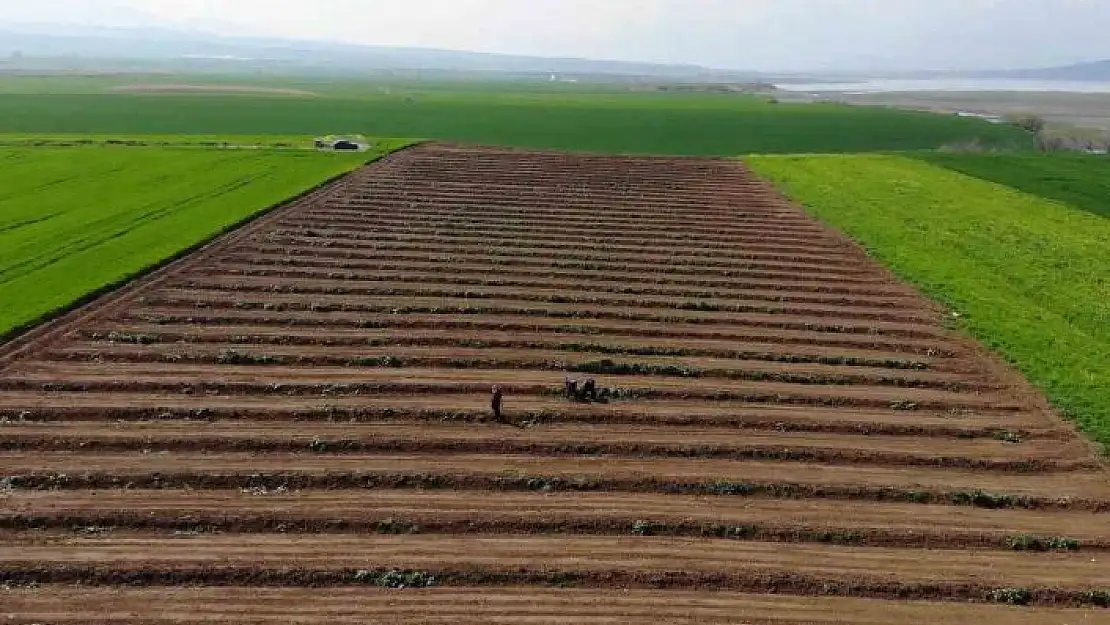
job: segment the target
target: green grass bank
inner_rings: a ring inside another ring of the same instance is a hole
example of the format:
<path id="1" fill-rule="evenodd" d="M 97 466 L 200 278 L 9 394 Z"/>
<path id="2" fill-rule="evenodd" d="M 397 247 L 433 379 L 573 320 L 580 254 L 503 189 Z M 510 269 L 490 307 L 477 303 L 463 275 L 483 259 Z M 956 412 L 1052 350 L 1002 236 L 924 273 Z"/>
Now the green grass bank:
<path id="1" fill-rule="evenodd" d="M 1095 214 L 1110 218 L 1110 156 L 1073 153 L 1030 154 L 979 154 L 929 153 L 919 155 L 923 160 L 975 177 L 996 182 L 1036 195 L 1060 201 Z"/>
<path id="2" fill-rule="evenodd" d="M 78 302 L 107 287 L 118 284 L 246 220 L 252 216 L 354 168 L 374 156 L 269 150 L 216 150 L 161 148 L 70 147 L 66 148 L 0 148 L 0 303 L 0 340 Z"/>
<path id="3" fill-rule="evenodd" d="M 1056 406 L 1100 443 L 1110 444 L 1110 244 L 1110 221 L 1064 204 L 907 157 L 878 155 L 826 156 L 770 156 L 749 158 L 750 165 L 823 221 L 855 238 L 876 258 L 929 295 L 960 313 L 963 325 L 974 336 L 1011 362 L 1045 393 Z"/>

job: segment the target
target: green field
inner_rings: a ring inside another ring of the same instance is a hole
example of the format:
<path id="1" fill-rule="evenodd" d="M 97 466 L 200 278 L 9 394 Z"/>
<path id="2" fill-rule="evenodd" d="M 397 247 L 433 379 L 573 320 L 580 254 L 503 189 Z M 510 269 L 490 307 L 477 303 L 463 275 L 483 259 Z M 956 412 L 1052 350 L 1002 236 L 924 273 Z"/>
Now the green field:
<path id="1" fill-rule="evenodd" d="M 256 147 L 276 149 L 314 149 L 313 137 L 305 135 L 172 135 L 137 134 L 0 134 L 0 147 L 74 147 L 91 146 L 114 147 L 168 147 L 217 148 Z M 388 151 L 397 140 L 378 140 L 374 148 Z M 389 142 L 380 145 L 381 141 Z"/>
<path id="2" fill-rule="evenodd" d="M 243 87 L 298 90 L 302 95 L 234 93 L 121 93 L 117 90 L 138 84 L 149 90 L 169 80 L 143 77 L 8 78 L 0 81 L 0 133 L 124 135 L 161 134 L 312 135 L 326 133 L 358 132 L 376 136 L 401 136 L 526 147 L 598 152 L 727 155 L 750 153 L 846 152 L 929 149 L 978 139 L 988 147 L 1027 149 L 1035 145 L 1031 136 L 1016 128 L 948 115 L 826 104 L 774 104 L 759 95 L 661 93 L 647 88 L 631 92 L 628 87 L 496 83 L 484 84 L 404 82 L 400 83 L 239 80 Z M 175 83 L 200 82 L 186 77 L 175 77 Z M 224 78 L 219 87 L 234 86 L 234 79 Z"/>
<path id="3" fill-rule="evenodd" d="M 1057 200 L 1092 213 L 1110 217 L 1110 158 L 1100 155 L 1076 154 L 973 154 L 931 153 L 920 156 L 929 162 L 982 179 L 994 181 L 1036 195 Z"/>
<path id="4" fill-rule="evenodd" d="M 906 157 L 871 155 L 767 157 L 749 159 L 755 170 L 779 184 L 789 195 L 803 203 L 815 216 L 851 235 L 898 274 L 957 312 L 969 332 L 1013 363 L 1065 413 L 1102 444 L 1110 444 L 1110 244 L 1110 221 L 1058 203 Z"/>
<path id="5" fill-rule="evenodd" d="M 359 165 L 375 154 L 336 154 L 267 150 L 218 150 L 155 148 L 70 147 L 66 148 L 0 148 L 0 303 L 0 338 L 173 257 L 260 212 Z"/>

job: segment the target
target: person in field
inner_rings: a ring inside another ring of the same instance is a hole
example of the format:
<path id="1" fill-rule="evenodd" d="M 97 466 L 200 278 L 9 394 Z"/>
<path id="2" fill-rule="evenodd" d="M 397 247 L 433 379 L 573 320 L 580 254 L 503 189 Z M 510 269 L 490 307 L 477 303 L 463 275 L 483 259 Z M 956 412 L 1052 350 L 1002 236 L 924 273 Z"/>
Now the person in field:
<path id="1" fill-rule="evenodd" d="M 595 378 L 588 378 L 580 382 L 577 380 L 566 377 L 564 383 L 564 396 L 569 399 L 579 402 L 598 402 L 604 394 L 607 399 L 608 395 L 607 389 L 601 389 L 600 394 Z"/>
<path id="2" fill-rule="evenodd" d="M 569 399 L 577 399 L 578 393 L 578 381 L 566 376 L 564 384 L 564 396 Z"/>
<path id="3" fill-rule="evenodd" d="M 596 380 L 592 378 L 587 378 L 582 387 L 581 400 L 584 401 L 596 402 L 598 398 Z"/>
<path id="4" fill-rule="evenodd" d="M 494 418 L 497 422 L 502 422 L 503 392 L 500 386 L 494 386 L 492 392 L 491 403 L 491 407 Z"/>

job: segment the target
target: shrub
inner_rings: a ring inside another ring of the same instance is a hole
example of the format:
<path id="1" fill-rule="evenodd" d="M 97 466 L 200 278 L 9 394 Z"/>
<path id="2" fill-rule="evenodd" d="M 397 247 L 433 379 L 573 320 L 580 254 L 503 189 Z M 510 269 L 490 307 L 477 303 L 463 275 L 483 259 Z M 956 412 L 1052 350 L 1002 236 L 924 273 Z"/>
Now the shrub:
<path id="1" fill-rule="evenodd" d="M 218 364 L 231 365 L 265 365 L 280 364 L 282 360 L 278 357 L 259 355 L 246 354 L 232 350 L 228 350 L 221 353 L 217 358 Z"/>
<path id="2" fill-rule="evenodd" d="M 418 529 L 416 525 L 392 518 L 388 518 L 380 521 L 376 524 L 376 532 L 380 534 L 393 534 L 395 535 L 416 533 Z"/>
<path id="3" fill-rule="evenodd" d="M 1003 588 L 993 590 L 988 593 L 988 599 L 993 602 L 1014 605 L 1028 605 L 1032 600 L 1032 593 L 1029 589 L 1023 588 Z"/>
<path id="4" fill-rule="evenodd" d="M 747 538 L 754 536 L 758 531 L 756 527 L 749 525 L 727 526 L 718 525 L 713 527 L 713 535 L 724 538 L 740 539 Z"/>
<path id="5" fill-rule="evenodd" d="M 1017 126 L 1033 134 L 1038 135 L 1044 131 L 1047 124 L 1045 118 L 1035 115 L 1022 115 L 1013 119 L 1013 123 Z"/>
<path id="6" fill-rule="evenodd" d="M 1040 552 L 1052 550 L 1063 551 L 1078 551 L 1080 548 L 1080 542 L 1074 539 L 1063 537 L 1059 537 L 1045 538 L 1033 535 L 1025 534 L 1007 539 L 1007 545 L 1012 549 L 1018 551 L 1040 551 Z"/>
<path id="7" fill-rule="evenodd" d="M 1083 592 L 1080 599 L 1085 603 L 1105 608 L 1110 606 L 1110 591 L 1104 590 L 1093 590 Z"/>
<path id="8" fill-rule="evenodd" d="M 972 492 L 963 492 L 953 493 L 949 498 L 952 503 L 958 505 L 969 505 L 982 508 L 995 509 L 1005 508 L 1014 506 L 1016 502 L 1012 496 L 1006 495 L 998 495 L 979 490 Z"/>
<path id="9" fill-rule="evenodd" d="M 754 494 L 759 489 L 755 486 L 750 484 L 726 482 L 721 481 L 708 486 L 707 491 L 712 494 L 723 495 L 739 495 L 746 496 Z"/>
<path id="10" fill-rule="evenodd" d="M 112 332 L 107 335 L 108 340 L 115 343 L 124 343 L 146 345 L 157 342 L 157 337 L 143 334 L 122 333 L 118 332 Z"/>
<path id="11" fill-rule="evenodd" d="M 1021 443 L 1023 439 L 1021 434 L 1009 431 L 1001 431 L 995 433 L 994 438 L 1000 441 L 1010 443 Z"/>
<path id="12" fill-rule="evenodd" d="M 402 589 L 407 588 L 428 588 L 436 585 L 436 580 L 434 576 L 428 573 L 420 571 L 403 571 L 399 570 L 379 571 L 365 569 L 356 571 L 351 577 L 351 581 L 361 584 L 374 585 L 384 588 Z"/>
<path id="13" fill-rule="evenodd" d="M 351 367 L 371 367 L 394 368 L 400 368 L 406 365 L 401 358 L 393 356 L 383 356 L 381 357 L 358 357 L 352 358 L 347 361 L 347 365 Z"/>

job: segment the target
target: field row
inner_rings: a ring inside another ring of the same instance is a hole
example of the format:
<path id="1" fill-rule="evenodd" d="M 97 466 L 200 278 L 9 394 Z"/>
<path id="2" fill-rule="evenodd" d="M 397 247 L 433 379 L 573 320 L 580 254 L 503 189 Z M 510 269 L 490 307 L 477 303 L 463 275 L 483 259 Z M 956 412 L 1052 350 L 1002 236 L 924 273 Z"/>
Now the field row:
<path id="1" fill-rule="evenodd" d="M 153 531 L 414 534 L 544 534 L 700 536 L 739 540 L 816 542 L 895 547 L 966 548 L 975 547 L 1011 550 L 1100 552 L 1110 550 L 1110 515 L 1068 509 L 1008 510 L 928 504 L 825 499 L 778 499 L 619 492 L 542 492 L 384 489 L 378 490 L 294 491 L 256 487 L 239 490 L 196 490 L 189 492 L 133 489 L 90 493 L 67 491 L 30 491 L 8 498 L 9 509 L 0 519 L 4 529 L 63 529 L 96 534 L 132 529 Z"/>
<path id="2" fill-rule="evenodd" d="M 4 459 L 14 488 L 196 488 L 211 489 L 256 487 L 299 489 L 357 488 L 444 488 L 522 490 L 608 491 L 875 500 L 881 501 L 938 502 L 994 508 L 1107 510 L 1108 493 L 1103 471 L 1093 469 L 1032 473 L 1006 473 L 944 467 L 882 466 L 850 463 L 841 465 L 771 460 L 655 458 L 626 458 L 597 455 L 516 455 L 501 453 L 477 454 L 441 452 L 400 454 L 314 453 L 308 440 L 302 453 L 115 452 L 5 452 Z"/>
<path id="3" fill-rule="evenodd" d="M 927 622 L 933 625 L 963 625 L 970 622 L 989 622 L 999 625 L 1073 625 L 1090 615 L 1088 611 L 979 605 L 950 605 L 926 602 L 880 601 L 856 598 L 779 596 L 707 591 L 694 592 L 638 590 L 542 589 L 525 587 L 408 589 L 404 592 L 361 587 L 296 589 L 227 587 L 154 589 L 113 589 L 43 586 L 35 590 L 10 591 L 5 596 L 6 605 L 28 623 L 48 621 L 68 625 L 103 621 L 103 614 L 117 615 L 111 623 L 198 624 L 234 621 L 255 624 L 287 623 L 291 620 L 352 624 L 376 620 L 403 625 L 454 624 L 516 624 L 524 622 L 540 625 L 650 623 L 663 625 L 734 624 L 738 618 L 754 625 L 885 625 L 889 623 Z"/>
<path id="4" fill-rule="evenodd" d="M 909 436 L 972 439 L 988 438 L 1012 442 L 1041 439 L 1069 440 L 1070 429 L 1035 413 L 1023 412 L 896 410 L 885 408 L 845 410 L 837 406 L 784 406 L 746 402 L 708 403 L 694 399 L 628 399 L 606 405 L 574 403 L 552 396 L 514 397 L 505 412 L 519 424 L 597 424 L 718 428 L 740 437 L 745 431 L 819 432 L 884 436 Z M 355 424 L 458 423 L 487 423 L 490 417 L 486 394 L 460 394 L 433 396 L 377 395 L 337 396 L 207 396 L 202 408 L 191 393 L 117 393 L 105 396 L 79 392 L 10 391 L 0 395 L 0 417 L 5 425 L 41 423 L 99 422 L 238 421 L 309 424 L 330 422 Z"/>

